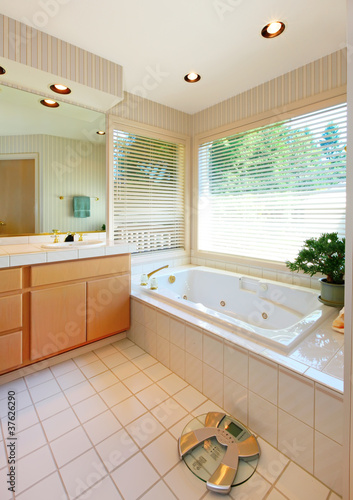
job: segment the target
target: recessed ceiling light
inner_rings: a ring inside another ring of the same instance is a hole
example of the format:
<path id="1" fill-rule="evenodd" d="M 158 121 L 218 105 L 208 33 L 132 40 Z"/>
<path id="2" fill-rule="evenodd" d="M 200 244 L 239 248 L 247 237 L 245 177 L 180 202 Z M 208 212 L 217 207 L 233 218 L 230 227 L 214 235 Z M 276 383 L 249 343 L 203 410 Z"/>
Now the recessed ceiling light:
<path id="1" fill-rule="evenodd" d="M 0 75 L 2 75 L 6 73 L 6 71 L 4 67 L 0 66 Z"/>
<path id="2" fill-rule="evenodd" d="M 278 36 L 283 32 L 285 28 L 285 24 L 282 22 L 278 21 L 274 21 L 264 26 L 261 32 L 261 35 L 266 38 L 273 38 Z"/>
<path id="3" fill-rule="evenodd" d="M 58 104 L 55 100 L 49 99 L 44 99 L 39 102 L 44 106 L 52 108 L 56 108 L 59 107 L 59 102 Z"/>
<path id="4" fill-rule="evenodd" d="M 96 132 L 97 134 L 103 136 L 101 135 L 105 135 L 105 131 L 100 130 Z"/>
<path id="5" fill-rule="evenodd" d="M 69 94 L 71 93 L 71 89 L 64 85 L 60 84 L 54 84 L 50 86 L 50 89 L 55 92 L 61 94 Z"/>
<path id="6" fill-rule="evenodd" d="M 184 76 L 184 80 L 189 83 L 194 83 L 198 82 L 201 78 L 202 77 L 198 74 L 194 72 L 190 72 L 190 73 Z"/>

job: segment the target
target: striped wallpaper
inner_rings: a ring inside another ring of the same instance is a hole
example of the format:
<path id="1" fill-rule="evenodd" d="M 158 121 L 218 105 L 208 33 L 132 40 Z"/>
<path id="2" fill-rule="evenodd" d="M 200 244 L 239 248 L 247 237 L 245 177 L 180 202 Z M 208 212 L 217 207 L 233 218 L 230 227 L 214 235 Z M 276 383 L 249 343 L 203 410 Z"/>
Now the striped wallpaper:
<path id="1" fill-rule="evenodd" d="M 284 107 L 310 98 L 313 99 L 328 91 L 346 86 L 347 80 L 347 49 L 344 48 L 329 55 L 244 92 L 193 115 L 192 134 L 196 135 L 216 128 L 267 112 L 276 112 Z"/>
<path id="2" fill-rule="evenodd" d="M 105 144 L 99 145 L 89 142 L 44 135 L 25 135 L 20 136 L 0 136 L 0 153 L 4 154 L 15 153 L 39 153 L 39 169 L 41 198 L 40 203 L 41 222 L 40 232 L 51 232 L 54 227 L 62 231 L 91 231 L 100 230 L 102 225 L 106 223 L 105 214 L 106 168 L 106 159 Z M 72 196 L 81 195 L 100 198 L 98 202 L 91 199 L 91 217 L 82 219 L 73 217 L 72 203 Z M 60 200 L 58 196 L 64 196 L 64 200 Z"/>
<path id="3" fill-rule="evenodd" d="M 192 115 L 176 110 L 172 108 L 132 94 L 124 91 L 124 100 L 109 110 L 110 114 L 123 118 L 148 125 L 159 127 L 163 129 L 186 135 L 191 135 L 191 131 Z"/>
<path id="4" fill-rule="evenodd" d="M 123 96 L 123 68 L 119 65 L 37 30 L 22 23 L 0 14 L 0 56 L 32 67 L 43 71 L 51 73 L 101 91 L 118 96 Z"/>

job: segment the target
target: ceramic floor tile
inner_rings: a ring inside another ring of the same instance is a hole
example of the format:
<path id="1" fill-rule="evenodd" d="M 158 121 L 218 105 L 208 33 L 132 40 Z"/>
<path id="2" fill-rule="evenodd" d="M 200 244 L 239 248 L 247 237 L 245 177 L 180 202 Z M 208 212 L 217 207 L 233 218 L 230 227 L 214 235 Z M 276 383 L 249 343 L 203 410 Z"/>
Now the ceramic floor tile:
<path id="1" fill-rule="evenodd" d="M 202 394 L 191 386 L 189 386 L 184 389 L 178 393 L 174 395 L 174 399 L 176 399 L 187 411 L 191 411 L 205 402 L 207 398 Z"/>
<path id="2" fill-rule="evenodd" d="M 184 418 L 187 414 L 186 410 L 178 403 L 172 398 L 169 399 L 157 406 L 151 412 L 159 421 L 164 427 L 169 428 L 173 426 L 179 421 Z"/>
<path id="3" fill-rule="evenodd" d="M 37 414 L 33 405 L 25 407 L 21 410 L 17 411 L 16 418 L 16 428 L 17 432 L 20 432 L 30 427 L 38 422 L 38 419 Z M 5 419 L 6 423 L 6 429 L 7 427 L 7 418 Z"/>
<path id="4" fill-rule="evenodd" d="M 0 490 L 2 495 L 1 500 L 13 500 L 13 493 L 8 490 L 8 485 L 7 480 L 8 482 L 8 475 L 7 477 L 8 470 L 7 468 L 3 468 L 0 472 Z"/>
<path id="5" fill-rule="evenodd" d="M 19 393 L 16 393 L 15 397 L 16 403 L 16 411 L 19 411 L 30 406 L 32 406 L 32 401 L 29 392 L 26 390 Z M 0 401 L 0 418 L 3 418 L 7 416 L 8 412 L 8 396 Z"/>
<path id="6" fill-rule="evenodd" d="M 110 371 L 108 371 L 100 374 L 90 379 L 90 382 L 97 392 L 99 392 L 117 383 L 118 381 L 117 377 Z"/>
<path id="7" fill-rule="evenodd" d="M 128 359 L 120 352 L 116 350 L 114 351 L 116 352 L 104 358 L 103 359 L 104 364 L 110 369 L 111 369 L 124 363 L 128 361 Z"/>
<path id="8" fill-rule="evenodd" d="M 51 370 L 55 377 L 58 377 L 67 373 L 73 370 L 77 369 L 77 366 L 72 359 L 63 362 L 56 365 L 50 367 Z"/>
<path id="9" fill-rule="evenodd" d="M 169 395 L 158 386 L 154 384 L 137 393 L 136 396 L 148 409 L 150 409 L 158 405 L 164 401 L 169 398 Z"/>
<path id="10" fill-rule="evenodd" d="M 21 494 L 15 496 L 19 500 L 48 500 L 49 495 L 51 500 L 63 500 L 67 498 L 66 493 L 60 478 L 57 472 L 45 478 Z"/>
<path id="11" fill-rule="evenodd" d="M 21 432 L 16 433 L 17 441 L 16 451 L 17 459 L 21 459 L 23 457 L 29 454 L 35 450 L 47 444 L 47 441 L 43 432 L 41 425 L 39 423 Z"/>
<path id="12" fill-rule="evenodd" d="M 92 448 L 92 445 L 83 429 L 79 427 L 69 432 L 55 440 L 51 442 L 51 448 L 54 456 L 59 468 L 60 468 L 75 458 Z"/>
<path id="13" fill-rule="evenodd" d="M 64 392 L 67 398 L 71 405 L 77 404 L 78 403 L 96 394 L 95 390 L 88 381 L 81 383 L 66 390 Z"/>
<path id="14" fill-rule="evenodd" d="M 83 494 L 76 499 L 78 500 L 123 500 L 116 487 L 114 483 L 110 477 L 106 477 L 106 478 L 92 486 L 89 491 Z"/>
<path id="15" fill-rule="evenodd" d="M 69 499 L 74 499 L 83 493 L 107 475 L 107 472 L 96 452 L 92 449 L 77 458 L 60 469 L 60 473 L 66 488 L 69 494 Z"/>
<path id="16" fill-rule="evenodd" d="M 137 356 L 139 357 L 133 359 L 133 362 L 138 368 L 143 369 L 147 368 L 157 363 L 158 363 L 157 359 L 148 354 L 144 354 L 140 356 Z"/>
<path id="17" fill-rule="evenodd" d="M 138 448 L 131 438 L 124 429 L 122 429 L 97 445 L 96 449 L 105 465 L 108 471 L 112 471 L 121 464 L 137 452 L 138 452 Z"/>
<path id="18" fill-rule="evenodd" d="M 184 462 L 181 462 L 164 477 L 164 480 L 178 500 L 198 500 L 204 496 L 207 490 L 204 482 L 199 480 L 186 466 Z"/>
<path id="19" fill-rule="evenodd" d="M 160 479 L 158 475 L 150 464 L 142 454 L 143 453 L 139 453 L 133 457 L 111 474 L 112 478 L 121 492 L 125 500 L 135 500 Z M 136 471 L 138 471 L 138 480 L 136 480 Z"/>
<path id="20" fill-rule="evenodd" d="M 43 427 L 48 440 L 50 441 L 54 440 L 78 426 L 80 425 L 80 423 L 72 409 L 70 408 L 58 413 L 47 419 L 42 421 Z"/>
<path id="21" fill-rule="evenodd" d="M 97 394 L 73 406 L 75 412 L 81 423 L 83 423 L 91 419 L 107 410 L 107 406 Z"/>
<path id="22" fill-rule="evenodd" d="M 102 347 L 94 351 L 97 356 L 101 359 L 103 359 L 108 356 L 115 354 L 117 351 L 115 347 L 111 344 L 109 344 L 107 345 Z"/>
<path id="23" fill-rule="evenodd" d="M 126 429 L 139 446 L 141 448 L 148 444 L 158 436 L 164 432 L 164 428 L 152 414 L 147 413 L 126 426 Z"/>
<path id="24" fill-rule="evenodd" d="M 117 419 L 110 411 L 106 411 L 84 424 L 84 427 L 89 437 L 94 445 L 102 441 L 122 428 Z"/>
<path id="25" fill-rule="evenodd" d="M 8 462 L 7 454 L 6 453 L 5 448 L 6 444 L 2 441 L 0 441 L 0 469 L 1 469 L 7 466 Z M 6 435 L 8 434 L 3 434 Z"/>
<path id="26" fill-rule="evenodd" d="M 52 396 L 57 393 L 61 393 L 61 389 L 55 379 L 53 379 L 35 386 L 29 389 L 33 402 L 36 403 L 47 398 Z"/>
<path id="27" fill-rule="evenodd" d="M 126 357 L 131 360 L 146 353 L 145 352 L 145 351 L 136 345 L 133 345 L 133 346 L 126 348 L 123 352 Z"/>
<path id="28" fill-rule="evenodd" d="M 272 484 L 279 476 L 290 460 L 282 454 L 276 449 L 260 438 L 258 438 L 258 443 L 260 448 L 261 454 L 258 464 L 257 471 L 260 474 L 268 481 Z"/>
<path id="29" fill-rule="evenodd" d="M 140 372 L 124 380 L 124 384 L 134 393 L 135 393 L 144 389 L 153 383 L 152 382 L 144 373 Z"/>
<path id="30" fill-rule="evenodd" d="M 52 373 L 49 368 L 47 368 L 31 374 L 25 377 L 26 385 L 27 383 L 28 388 L 30 388 L 53 379 L 54 377 Z"/>
<path id="31" fill-rule="evenodd" d="M 93 377 L 100 374 L 107 370 L 107 366 L 100 360 L 94 362 L 80 367 L 81 370 L 86 377 L 89 378 Z"/>
<path id="32" fill-rule="evenodd" d="M 118 383 L 100 392 L 100 396 L 110 408 L 114 406 L 132 395 L 130 391 L 121 383 Z"/>
<path id="33" fill-rule="evenodd" d="M 40 419 L 43 420 L 52 416 L 68 408 L 69 404 L 65 397 L 62 393 L 58 393 L 53 396 L 39 402 L 35 406 Z"/>
<path id="34" fill-rule="evenodd" d="M 251 479 L 242 484 L 231 489 L 230 497 L 236 500 L 242 499 L 243 500 L 261 500 L 265 498 L 267 493 L 272 486 L 256 472 L 255 472 Z"/>
<path id="35" fill-rule="evenodd" d="M 177 440 L 173 437 L 167 432 L 166 432 L 160 436 L 156 439 L 149 445 L 144 448 L 144 453 L 161 476 L 165 474 L 177 464 L 180 460 L 178 453 L 177 444 Z"/>
<path id="36" fill-rule="evenodd" d="M 147 410 L 136 397 L 132 396 L 112 408 L 112 411 L 116 416 L 123 426 L 128 424 L 142 415 L 147 412 Z"/>
<path id="37" fill-rule="evenodd" d="M 150 377 L 155 382 L 163 378 L 164 378 L 172 373 L 169 369 L 160 363 L 157 363 L 145 369 L 144 368 L 144 373 Z"/>
<path id="38" fill-rule="evenodd" d="M 156 485 L 151 488 L 146 494 L 141 497 L 141 500 L 176 500 L 176 498 L 165 483 L 163 481 L 159 481 Z"/>
<path id="39" fill-rule="evenodd" d="M 86 379 L 85 377 L 79 369 L 76 369 L 57 377 L 56 379 L 60 386 L 62 390 L 64 390 L 83 382 L 87 380 Z"/>
<path id="40" fill-rule="evenodd" d="M 286 500 L 286 497 L 279 492 L 278 490 L 274 489 L 272 489 L 269 494 L 266 500 Z"/>
<path id="41" fill-rule="evenodd" d="M 15 391 L 17 396 L 20 392 L 27 390 L 27 386 L 23 378 L 20 378 L 5 384 L 0 385 L 0 400 L 7 398 L 8 394 L 8 391 Z"/>
<path id="42" fill-rule="evenodd" d="M 91 363 L 95 362 L 99 360 L 98 356 L 92 351 L 89 352 L 75 358 L 74 359 L 74 360 L 78 367 L 81 367 Z"/>
<path id="43" fill-rule="evenodd" d="M 327 498 L 329 492 L 328 488 L 298 466 L 292 462 L 291 462 L 277 482 L 275 487 L 290 500 L 323 500 Z"/>
<path id="44" fill-rule="evenodd" d="M 132 362 L 128 361 L 128 362 L 122 364 L 112 369 L 112 371 L 118 379 L 123 380 L 139 372 L 139 370 L 136 365 L 135 366 Z"/>
<path id="45" fill-rule="evenodd" d="M 113 346 L 119 350 L 124 350 L 135 345 L 133 342 L 126 338 L 113 343 Z"/>
<path id="46" fill-rule="evenodd" d="M 212 401 L 208 400 L 202 404 L 190 413 L 194 416 L 198 416 L 203 414 L 205 413 L 218 411 L 223 412 L 225 411 L 220 407 L 215 404 Z"/>
<path id="47" fill-rule="evenodd" d="M 163 391 L 164 390 L 170 395 L 172 396 L 179 391 L 187 386 L 187 383 L 182 379 L 178 376 L 176 374 L 172 373 L 172 374 L 164 378 L 157 383 L 162 387 Z"/>
<path id="48" fill-rule="evenodd" d="M 56 471 L 56 467 L 48 446 L 44 446 L 16 462 L 17 481 L 16 490 L 18 494 L 19 494 L 45 477 Z"/>

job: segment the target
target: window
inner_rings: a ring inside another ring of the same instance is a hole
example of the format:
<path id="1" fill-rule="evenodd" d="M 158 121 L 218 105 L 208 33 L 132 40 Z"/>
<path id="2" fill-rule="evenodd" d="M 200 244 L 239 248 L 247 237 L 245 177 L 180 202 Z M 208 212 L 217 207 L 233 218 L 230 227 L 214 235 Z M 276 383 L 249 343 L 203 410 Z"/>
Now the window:
<path id="1" fill-rule="evenodd" d="M 198 222 L 198 250 L 222 253 L 283 262 L 294 258 L 306 238 L 318 236 L 324 232 L 337 232 L 344 237 L 345 226 L 346 156 L 346 103 L 267 126 L 201 144 L 199 148 L 199 199 Z"/>
<path id="2" fill-rule="evenodd" d="M 184 144 L 146 137 L 122 130 L 113 130 L 113 137 L 114 211 L 114 239 L 137 244 L 137 253 L 184 248 L 185 217 L 184 212 L 184 192 L 185 148 Z"/>

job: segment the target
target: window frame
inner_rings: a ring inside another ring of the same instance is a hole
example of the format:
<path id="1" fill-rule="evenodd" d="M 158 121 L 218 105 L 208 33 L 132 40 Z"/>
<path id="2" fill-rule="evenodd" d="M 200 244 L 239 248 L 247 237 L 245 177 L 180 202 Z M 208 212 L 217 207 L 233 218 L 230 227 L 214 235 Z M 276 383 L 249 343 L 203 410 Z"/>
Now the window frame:
<path id="1" fill-rule="evenodd" d="M 271 260 L 223 253 L 200 250 L 198 239 L 198 222 L 199 216 L 198 212 L 199 192 L 199 146 L 206 142 L 212 141 L 268 125 L 333 106 L 347 102 L 347 94 L 335 91 L 326 93 L 325 98 L 315 101 L 308 99 L 293 104 L 286 107 L 272 109 L 259 115 L 255 115 L 235 123 L 231 123 L 199 134 L 194 137 L 193 159 L 193 168 L 192 179 L 195 197 L 194 204 L 195 208 L 192 223 L 192 228 L 191 247 L 192 257 L 198 259 L 220 261 L 224 263 L 230 263 L 246 266 L 255 266 L 260 268 L 264 267 L 278 271 L 288 271 L 284 262 L 280 262 Z"/>
<path id="2" fill-rule="evenodd" d="M 185 244 L 183 249 L 158 250 L 144 253 L 138 253 L 132 256 L 134 263 L 154 261 L 159 257 L 165 259 L 182 258 L 190 255 L 190 223 L 189 219 L 190 207 L 190 137 L 186 135 L 176 133 L 168 130 L 153 126 L 120 118 L 114 115 L 109 115 L 107 122 L 107 127 L 108 131 L 106 144 L 107 150 L 107 205 L 106 209 L 107 217 L 107 239 L 114 241 L 114 183 L 113 132 L 115 128 L 130 133 L 135 133 L 138 135 L 169 142 L 173 142 L 185 146 L 185 163 L 184 168 L 185 176 L 184 189 L 185 211 L 184 240 Z M 134 252 L 131 246 L 130 253 Z"/>

